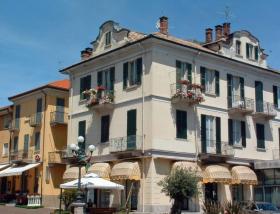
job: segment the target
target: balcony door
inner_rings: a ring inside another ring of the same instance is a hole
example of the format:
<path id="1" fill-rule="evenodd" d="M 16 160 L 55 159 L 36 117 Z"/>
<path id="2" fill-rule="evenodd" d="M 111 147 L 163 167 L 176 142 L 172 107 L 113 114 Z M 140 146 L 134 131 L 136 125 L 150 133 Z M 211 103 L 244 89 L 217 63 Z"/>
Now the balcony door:
<path id="1" fill-rule="evenodd" d="M 207 116 L 206 119 L 206 152 L 209 153 L 216 153 L 216 146 L 215 142 L 216 137 L 215 132 L 216 132 L 215 127 L 215 117 L 209 116 Z"/>
<path id="2" fill-rule="evenodd" d="M 62 123 L 66 122 L 64 121 L 65 107 L 65 99 L 63 98 L 56 98 L 56 106 L 55 121 Z"/>
<path id="3" fill-rule="evenodd" d="M 263 112 L 264 108 L 263 103 L 263 86 L 262 82 L 259 81 L 255 81 L 255 92 L 256 108 L 256 112 Z"/>
<path id="4" fill-rule="evenodd" d="M 136 109 L 132 109 L 134 110 L 129 110 L 127 113 L 127 148 L 128 150 L 132 150 L 136 148 L 136 130 L 137 132 L 136 125 Z"/>

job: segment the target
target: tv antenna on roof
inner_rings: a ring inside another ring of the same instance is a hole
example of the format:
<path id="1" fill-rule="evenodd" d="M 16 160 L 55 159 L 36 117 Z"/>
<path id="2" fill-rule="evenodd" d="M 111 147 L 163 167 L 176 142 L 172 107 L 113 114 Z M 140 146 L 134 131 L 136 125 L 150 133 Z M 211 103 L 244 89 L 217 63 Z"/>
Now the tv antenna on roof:
<path id="1" fill-rule="evenodd" d="M 230 7 L 228 6 L 226 6 L 222 12 L 219 12 L 219 14 L 220 14 L 224 17 L 226 22 L 230 22 L 230 21 L 234 16 L 232 12 Z"/>

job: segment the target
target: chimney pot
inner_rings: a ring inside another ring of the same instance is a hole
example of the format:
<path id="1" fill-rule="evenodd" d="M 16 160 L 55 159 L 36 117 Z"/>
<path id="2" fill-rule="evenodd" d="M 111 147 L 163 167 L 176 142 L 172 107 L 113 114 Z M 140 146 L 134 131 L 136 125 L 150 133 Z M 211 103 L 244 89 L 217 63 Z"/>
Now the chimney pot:
<path id="1" fill-rule="evenodd" d="M 228 37 L 228 36 L 230 33 L 230 23 L 223 23 L 223 33 L 224 37 Z"/>
<path id="2" fill-rule="evenodd" d="M 217 40 L 221 39 L 223 35 L 222 34 L 222 26 L 221 25 L 217 25 L 215 26 L 216 40 Z"/>
<path id="3" fill-rule="evenodd" d="M 205 31 L 205 37 L 206 35 L 205 40 L 206 43 L 211 43 L 213 39 L 213 37 L 212 33 L 213 29 L 211 28 L 207 28 Z"/>
<path id="4" fill-rule="evenodd" d="M 85 49 L 81 51 L 81 59 L 84 60 L 88 59 L 91 55 L 92 53 L 92 48 L 85 48 Z"/>
<path id="5" fill-rule="evenodd" d="M 164 16 L 163 16 L 159 18 L 160 26 L 159 25 L 160 33 L 167 35 L 168 33 L 168 17 Z"/>

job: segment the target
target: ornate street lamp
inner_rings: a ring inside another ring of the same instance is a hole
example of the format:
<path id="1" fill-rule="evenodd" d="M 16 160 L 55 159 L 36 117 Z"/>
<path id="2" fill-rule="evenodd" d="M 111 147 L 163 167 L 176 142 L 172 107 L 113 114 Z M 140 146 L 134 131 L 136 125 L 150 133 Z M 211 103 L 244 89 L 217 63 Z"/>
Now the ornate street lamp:
<path id="1" fill-rule="evenodd" d="M 91 153 L 88 155 L 86 154 L 84 150 L 84 149 L 79 148 L 79 145 L 83 143 L 85 141 L 83 136 L 79 136 L 77 140 L 78 142 L 78 145 L 76 144 L 71 144 L 70 147 L 71 150 L 74 158 L 72 162 L 72 164 L 76 165 L 77 166 L 79 170 L 78 179 L 78 187 L 76 199 L 74 203 L 72 204 L 76 207 L 84 207 L 85 203 L 82 191 L 81 190 L 81 168 L 87 166 L 85 165 L 89 164 L 92 157 L 92 154 L 95 149 L 95 146 L 93 145 L 89 145 L 88 150 Z"/>

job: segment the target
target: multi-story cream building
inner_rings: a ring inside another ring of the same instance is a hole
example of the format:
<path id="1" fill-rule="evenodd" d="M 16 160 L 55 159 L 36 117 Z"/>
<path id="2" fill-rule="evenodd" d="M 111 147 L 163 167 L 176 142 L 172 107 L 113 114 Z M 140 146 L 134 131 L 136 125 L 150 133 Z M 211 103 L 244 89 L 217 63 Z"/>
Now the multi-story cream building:
<path id="1" fill-rule="evenodd" d="M 213 30 L 209 28 L 205 31 L 206 42 L 198 43 L 177 38 L 168 34 L 168 17 L 161 17 L 159 23 L 159 32 L 146 35 L 123 28 L 113 21 L 108 21 L 101 25 L 99 34 L 91 47 L 81 51 L 82 61 L 60 71 L 70 76 L 71 86 L 69 103 L 70 108 L 68 132 L 68 144 L 76 143 L 78 135 L 85 136 L 85 148 L 90 144 L 94 144 L 97 148 L 94 154 L 94 163 L 90 169 L 103 176 L 122 183 L 126 186 L 123 198 L 131 192 L 130 203 L 131 209 L 143 212 L 167 212 L 171 205 L 170 199 L 162 193 L 158 182 L 170 173 L 173 167 L 182 165 L 202 172 L 202 193 L 199 198 L 186 201 L 184 209 L 199 212 L 201 203 L 205 198 L 218 201 L 245 200 L 257 199 L 271 201 L 280 205 L 276 199 L 279 169 L 265 169 L 279 166 L 279 136 L 280 120 L 278 108 L 280 100 L 280 73 L 266 65 L 266 55 L 257 38 L 247 31 L 230 32 L 230 23 L 215 26 L 215 39 L 213 39 Z M 117 206 L 119 195 L 100 192 L 97 202 L 101 206 L 106 205 Z M 262 163 L 278 159 L 268 166 Z M 263 179 L 256 177 L 264 173 Z M 267 192 L 267 183 L 270 188 Z M 255 163 L 258 169 L 254 169 Z"/>
<path id="2" fill-rule="evenodd" d="M 69 80 L 61 80 L 27 91 L 9 98 L 13 103 L 14 109 L 9 128 L 11 140 L 9 152 L 9 162 L 11 166 L 1 171 L 0 172 L 0 178 L 6 182 L 2 182 L 1 191 L 4 187 L 7 198 L 12 201 L 16 195 L 27 196 L 39 195 L 43 206 L 50 207 L 58 207 L 59 203 L 58 197 L 60 193 L 59 185 L 62 181 L 62 176 L 67 165 L 62 161 L 63 154 L 67 143 L 68 101 Z"/>

